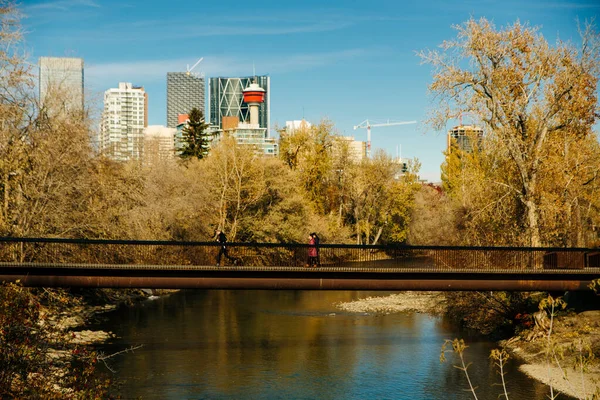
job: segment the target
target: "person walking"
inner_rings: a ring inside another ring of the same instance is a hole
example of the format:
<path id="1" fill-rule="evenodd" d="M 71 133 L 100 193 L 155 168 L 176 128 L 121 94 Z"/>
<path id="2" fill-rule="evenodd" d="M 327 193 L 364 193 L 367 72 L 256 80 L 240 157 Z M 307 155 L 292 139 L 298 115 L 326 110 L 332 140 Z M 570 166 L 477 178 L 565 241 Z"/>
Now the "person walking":
<path id="1" fill-rule="evenodd" d="M 223 255 L 232 263 L 236 266 L 236 259 L 230 256 L 228 252 L 228 250 L 226 246 L 227 239 L 225 234 L 219 229 L 216 232 L 216 241 L 221 244 L 218 255 L 217 254 L 216 266 L 219 267 L 221 262 L 221 259 Z"/>
<path id="2" fill-rule="evenodd" d="M 320 259 L 320 248 L 319 250 L 320 239 L 316 232 L 314 232 L 310 234 L 313 237 L 316 250 L 316 264 L 319 268 L 321 266 Z"/>
<path id="3" fill-rule="evenodd" d="M 317 263 L 317 249 L 315 245 L 315 240 L 313 236 L 309 234 L 308 260 L 307 268 L 308 267 L 316 267 Z"/>

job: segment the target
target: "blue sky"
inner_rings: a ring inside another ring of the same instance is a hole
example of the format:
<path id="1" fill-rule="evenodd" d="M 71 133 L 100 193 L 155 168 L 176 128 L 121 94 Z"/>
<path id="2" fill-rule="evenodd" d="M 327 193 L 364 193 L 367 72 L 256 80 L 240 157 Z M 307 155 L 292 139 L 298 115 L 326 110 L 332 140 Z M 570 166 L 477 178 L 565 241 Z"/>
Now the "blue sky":
<path id="1" fill-rule="evenodd" d="M 394 154 L 399 147 L 403 157 L 417 158 L 422 162 L 421 176 L 437 182 L 446 141 L 444 132 L 436 132 L 422 123 L 433 104 L 426 90 L 433 74 L 429 66 L 420 64 L 416 51 L 436 48 L 442 41 L 456 36 L 452 27 L 471 18 L 488 17 L 499 27 L 519 20 L 541 28 L 541 32 L 552 44 L 557 39 L 577 41 L 576 18 L 582 21 L 600 15 L 600 2 L 594 0 L 556 1 L 482 0 L 450 1 L 442 0 L 420 1 L 313 1 L 252 1 L 62 0 L 24 0 L 19 6 L 27 17 L 24 21 L 27 45 L 32 64 L 41 56 L 61 56 L 82 57 L 85 62 L 86 96 L 101 105 L 102 93 L 120 82 L 129 82 L 144 86 L 149 96 L 149 125 L 166 124 L 166 72 L 184 71 L 200 57 L 205 59 L 197 68 L 207 76 L 247 76 L 252 74 L 254 63 L 257 74 L 271 75 L 271 124 L 282 126 L 288 120 L 304 118 L 312 122 L 327 118 L 333 121 L 339 133 L 366 140 L 366 130 L 353 130 L 353 126 L 367 119 L 374 121 L 393 120 L 399 121 L 418 120 L 418 124 L 376 128 L 372 129 L 372 146 Z"/>

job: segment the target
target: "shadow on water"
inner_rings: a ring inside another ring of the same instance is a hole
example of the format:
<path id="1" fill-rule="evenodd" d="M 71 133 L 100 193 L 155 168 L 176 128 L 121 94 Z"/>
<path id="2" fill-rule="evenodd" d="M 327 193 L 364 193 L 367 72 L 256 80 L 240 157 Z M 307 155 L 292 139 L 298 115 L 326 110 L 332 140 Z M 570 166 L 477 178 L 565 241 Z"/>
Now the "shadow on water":
<path id="1" fill-rule="evenodd" d="M 470 399 L 465 378 L 452 364 L 456 361 L 449 355 L 449 362 L 440 365 L 439 357 L 442 341 L 461 335 L 439 319 L 416 313 L 380 315 L 339 312 L 335 303 L 386 294 L 379 292 L 277 291 L 194 291 L 190 290 L 130 307 L 124 307 L 107 315 L 108 320 L 99 328 L 113 331 L 119 338 L 100 348 L 106 355 L 141 343 L 143 348 L 110 360 L 112 368 L 118 371 L 113 377 L 116 382 L 111 393 L 126 399 L 140 398 L 145 399 L 366 399 Z M 477 391 L 480 399 L 496 399 L 502 388 L 492 385 L 500 381 L 488 358 L 493 343 L 480 340 L 470 341 L 467 358 L 474 363 L 469 369 L 472 379 L 479 387 Z M 529 379 L 517 370 L 516 362 L 510 361 L 507 378 L 512 399 L 544 399 L 548 391 L 544 386 Z"/>

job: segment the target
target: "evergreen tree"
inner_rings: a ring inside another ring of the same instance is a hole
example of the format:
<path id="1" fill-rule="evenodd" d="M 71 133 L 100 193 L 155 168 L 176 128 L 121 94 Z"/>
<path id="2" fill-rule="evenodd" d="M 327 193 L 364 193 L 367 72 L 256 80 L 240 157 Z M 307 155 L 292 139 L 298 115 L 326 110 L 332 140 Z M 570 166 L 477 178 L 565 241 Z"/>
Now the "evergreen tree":
<path id="1" fill-rule="evenodd" d="M 196 108 L 193 108 L 189 114 L 189 120 L 186 127 L 182 130 L 183 136 L 182 141 L 183 139 L 182 147 L 179 148 L 181 158 L 184 159 L 194 158 L 202 159 L 208 155 L 210 140 L 209 135 L 206 131 L 209 125 L 205 121 L 203 112 Z"/>

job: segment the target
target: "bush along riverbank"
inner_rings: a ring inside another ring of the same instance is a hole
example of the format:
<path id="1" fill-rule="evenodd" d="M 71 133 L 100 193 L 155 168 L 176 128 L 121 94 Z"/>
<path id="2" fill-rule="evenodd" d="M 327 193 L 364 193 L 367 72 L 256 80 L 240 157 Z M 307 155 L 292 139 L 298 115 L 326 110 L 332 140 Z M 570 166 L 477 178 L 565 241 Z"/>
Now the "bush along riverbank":
<path id="1" fill-rule="evenodd" d="M 120 304 L 130 304 L 148 297 L 153 294 L 140 290 L 90 289 L 70 292 L 62 289 L 26 288 L 17 283 L 1 283 L 0 288 L 0 398 L 47 399 L 106 399 L 109 382 L 95 374 L 96 365 L 109 357 L 95 352 L 91 345 L 105 341 L 113 336 L 110 332 L 96 331 L 80 329 L 93 322 L 102 313 L 113 310 Z"/>
<path id="2" fill-rule="evenodd" d="M 600 399 L 600 301 L 592 292 L 585 294 L 568 294 L 566 303 L 562 297 L 550 297 L 546 293 L 462 292 L 404 292 L 385 296 L 370 297 L 336 305 L 339 309 L 349 312 L 386 314 L 400 312 L 419 312 L 440 315 L 463 327 L 476 330 L 499 341 L 500 350 L 495 350 L 490 356 L 499 371 L 510 357 L 522 363 L 520 369 L 532 378 L 549 385 L 552 397 L 560 392 L 579 399 Z M 443 344 L 442 355 L 448 350 L 457 353 L 459 359 L 468 358 L 468 343 L 457 339 Z M 585 307 L 594 309 L 585 311 Z M 460 369 L 466 366 L 457 365 Z"/>
<path id="3" fill-rule="evenodd" d="M 523 323 L 515 335 L 499 343 L 512 355 L 524 363 L 519 368 L 528 375 L 550 386 L 553 393 L 561 392 L 578 399 L 600 399 L 600 310 L 587 310 L 581 311 L 578 307 L 570 308 L 568 303 L 560 297 L 554 298 L 549 296 L 540 302 L 538 311 L 523 318 Z M 587 306 L 597 308 L 599 299 L 584 295 L 582 297 L 590 299 Z M 570 297 L 576 297 L 574 304 L 581 295 L 565 296 L 568 301 Z"/>

